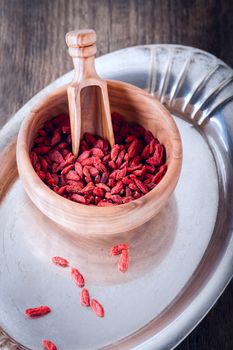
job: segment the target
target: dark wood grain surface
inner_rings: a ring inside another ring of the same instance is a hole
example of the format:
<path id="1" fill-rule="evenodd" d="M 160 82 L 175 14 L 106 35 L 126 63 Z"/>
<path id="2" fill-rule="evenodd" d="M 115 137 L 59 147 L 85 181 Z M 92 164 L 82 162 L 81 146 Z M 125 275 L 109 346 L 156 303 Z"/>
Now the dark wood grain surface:
<path id="1" fill-rule="evenodd" d="M 158 43 L 177 43 L 196 47 L 209 51 L 233 67 L 233 0 L 163 0 L 159 1 L 145 0 L 130 1 L 124 0 L 79 0 L 0 0 L 0 127 L 23 105 L 36 93 L 52 81 L 72 68 L 71 60 L 67 56 L 67 52 L 64 40 L 65 33 L 71 29 L 90 27 L 95 29 L 98 34 L 98 55 L 122 48 L 141 44 Z M 233 350 L 233 282 L 231 282 L 222 296 L 214 307 L 196 329 L 176 348 L 180 350 Z"/>

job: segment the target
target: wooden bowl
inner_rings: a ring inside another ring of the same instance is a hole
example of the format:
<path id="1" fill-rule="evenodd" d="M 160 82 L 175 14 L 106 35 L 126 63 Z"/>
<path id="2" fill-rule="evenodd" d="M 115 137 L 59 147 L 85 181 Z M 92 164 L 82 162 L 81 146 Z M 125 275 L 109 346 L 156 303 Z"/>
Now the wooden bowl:
<path id="1" fill-rule="evenodd" d="M 36 206 L 47 216 L 59 224 L 83 236 L 109 236 L 135 229 L 150 219 L 160 211 L 174 190 L 180 174 L 182 162 L 182 147 L 180 135 L 175 123 L 169 112 L 156 99 L 146 92 L 132 85 L 115 81 L 108 81 L 108 87 L 111 110 L 121 113 L 129 121 L 137 122 L 153 133 L 166 148 L 168 170 L 159 184 L 152 190 L 142 197 L 126 204 L 107 207 L 87 206 L 73 202 L 62 197 L 50 189 L 38 176 L 34 170 L 29 157 L 29 153 L 32 146 L 34 137 L 45 121 L 60 113 L 68 113 L 68 106 L 66 86 L 56 90 L 44 99 L 27 115 L 22 124 L 19 132 L 17 144 L 17 162 L 20 178 L 28 195 Z"/>

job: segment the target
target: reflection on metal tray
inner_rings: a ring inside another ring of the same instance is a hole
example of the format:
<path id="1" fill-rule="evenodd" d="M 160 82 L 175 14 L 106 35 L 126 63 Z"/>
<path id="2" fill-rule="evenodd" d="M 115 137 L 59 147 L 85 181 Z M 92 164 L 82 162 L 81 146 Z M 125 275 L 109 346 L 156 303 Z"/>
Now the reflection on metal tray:
<path id="1" fill-rule="evenodd" d="M 181 134 L 184 150 L 182 174 L 172 199 L 159 215 L 140 228 L 141 232 L 131 243 L 131 263 L 129 273 L 119 277 L 106 258 L 106 250 L 98 248 L 95 254 L 87 250 L 84 242 L 76 245 L 64 236 L 61 228 L 55 224 L 45 225 L 43 214 L 36 209 L 25 194 L 16 173 L 15 152 L 15 141 L 21 121 L 38 100 L 56 88 L 71 81 L 72 73 L 68 73 L 43 90 L 27 103 L 3 128 L 0 135 L 1 162 L 0 177 L 1 182 L 0 285 L 0 323 L 2 330 L 0 342 L 7 349 L 38 349 L 42 338 L 49 338 L 56 341 L 59 349 L 75 350 L 80 349 L 172 349 L 192 330 L 208 311 L 223 291 L 232 276 L 233 256 L 232 222 L 233 118 L 233 72 L 228 66 L 213 56 L 197 49 L 172 45 L 152 45 L 121 50 L 99 58 L 97 62 L 97 69 L 104 78 L 122 80 L 146 89 L 154 96 L 162 101 L 173 114 Z M 98 319 L 90 312 L 79 306 L 79 296 L 65 272 L 54 268 L 48 261 L 52 254 L 64 255 L 68 251 L 72 260 L 83 266 L 92 293 L 105 305 L 106 315 L 105 319 Z M 42 303 L 51 305 L 54 312 L 42 320 L 30 322 L 23 316 L 24 308 Z M 90 260 L 85 268 L 86 256 Z"/>

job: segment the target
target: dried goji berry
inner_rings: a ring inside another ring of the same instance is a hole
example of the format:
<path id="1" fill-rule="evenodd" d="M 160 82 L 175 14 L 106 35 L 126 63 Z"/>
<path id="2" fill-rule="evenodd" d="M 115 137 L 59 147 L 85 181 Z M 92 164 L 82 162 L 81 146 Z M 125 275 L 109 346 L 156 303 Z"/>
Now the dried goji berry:
<path id="1" fill-rule="evenodd" d="M 69 154 L 69 150 L 67 149 L 61 149 L 61 153 L 63 157 L 65 157 Z M 64 167 L 66 165 L 64 161 L 63 164 L 64 162 Z"/>
<path id="2" fill-rule="evenodd" d="M 121 170 L 117 170 L 116 179 L 117 181 L 122 179 L 126 176 L 127 172 L 127 170 L 128 170 L 126 166 L 122 169 Z"/>
<path id="3" fill-rule="evenodd" d="M 150 146 L 148 143 L 148 146 L 147 144 L 143 150 L 142 155 L 141 153 L 142 158 L 147 159 L 149 157 L 150 153 Z"/>
<path id="4" fill-rule="evenodd" d="M 117 157 L 120 150 L 120 146 L 118 144 L 114 144 L 116 145 L 113 145 L 111 152 L 111 157 L 112 161 L 115 161 Z"/>
<path id="5" fill-rule="evenodd" d="M 35 171 L 38 172 L 41 170 L 41 164 L 39 162 L 35 164 L 34 167 Z"/>
<path id="6" fill-rule="evenodd" d="M 111 179 L 108 179 L 107 185 L 112 188 L 116 185 L 116 181 L 115 180 L 110 178 Z"/>
<path id="7" fill-rule="evenodd" d="M 61 142 L 60 144 L 59 142 L 58 148 L 61 149 L 68 149 L 68 144 L 65 142 Z"/>
<path id="8" fill-rule="evenodd" d="M 122 250 L 128 250 L 128 244 L 124 243 L 116 245 L 114 245 L 111 249 L 110 254 L 116 256 L 114 255 L 118 255 L 122 253 Z"/>
<path id="9" fill-rule="evenodd" d="M 86 177 L 90 177 L 90 171 L 89 170 L 90 166 L 84 166 L 83 169 L 83 175 Z"/>
<path id="10" fill-rule="evenodd" d="M 61 141 L 61 137 L 60 132 L 59 132 L 56 130 L 55 130 L 51 140 L 51 146 L 53 146 L 60 142 Z"/>
<path id="11" fill-rule="evenodd" d="M 93 194 L 96 196 L 98 196 L 103 198 L 105 196 L 105 192 L 102 188 L 98 187 L 95 187 L 93 191 Z"/>
<path id="12" fill-rule="evenodd" d="M 41 129 L 39 129 L 38 132 L 39 135 L 42 136 L 46 136 L 47 134 L 45 130 Z"/>
<path id="13" fill-rule="evenodd" d="M 68 267 L 69 265 L 69 264 L 68 260 L 59 256 L 54 256 L 52 259 L 52 261 L 53 263 L 62 267 Z"/>
<path id="14" fill-rule="evenodd" d="M 135 189 L 136 191 L 138 187 L 137 187 L 135 183 L 133 183 L 133 182 L 128 185 L 128 186 L 130 189 L 135 191 Z"/>
<path id="15" fill-rule="evenodd" d="M 110 172 L 109 179 L 111 179 L 115 180 L 116 178 L 116 176 L 118 172 L 118 170 L 114 170 L 111 174 Z"/>
<path id="16" fill-rule="evenodd" d="M 130 188 L 126 187 L 125 189 L 125 193 L 126 197 L 128 197 L 132 195 L 132 192 Z"/>
<path id="17" fill-rule="evenodd" d="M 70 198 L 72 200 L 78 203 L 85 204 L 86 204 L 86 202 L 85 198 L 81 195 L 75 193 L 71 195 Z"/>
<path id="18" fill-rule="evenodd" d="M 80 301 L 81 305 L 88 307 L 90 306 L 90 296 L 88 290 L 85 288 L 83 288 L 80 295 Z"/>
<path id="19" fill-rule="evenodd" d="M 135 139 L 130 145 L 128 149 L 128 152 L 129 158 L 133 158 L 136 154 L 137 151 L 138 139 Z"/>
<path id="20" fill-rule="evenodd" d="M 120 195 L 113 195 L 109 193 L 107 191 L 106 196 L 106 198 L 109 199 L 111 199 L 112 202 L 118 204 L 122 204 L 122 199 Z M 109 196 L 107 195 L 109 194 Z"/>
<path id="21" fill-rule="evenodd" d="M 117 169 L 117 167 L 116 163 L 112 160 L 108 162 L 109 167 L 113 170 Z"/>
<path id="22" fill-rule="evenodd" d="M 42 181 L 44 181 L 46 176 L 44 172 L 42 171 L 37 171 L 37 175 L 39 176 Z"/>
<path id="23" fill-rule="evenodd" d="M 62 130 L 63 134 L 70 134 L 71 130 L 70 126 L 68 126 L 64 125 L 63 127 L 62 125 Z"/>
<path id="24" fill-rule="evenodd" d="M 100 161 L 101 160 L 97 157 L 93 156 L 88 158 L 87 158 L 81 161 L 81 165 L 83 166 L 90 165 L 94 165 L 96 166 Z"/>
<path id="25" fill-rule="evenodd" d="M 95 148 L 101 148 L 99 149 L 103 150 L 104 146 L 103 140 L 99 139 L 99 141 L 98 139 L 95 145 Z"/>
<path id="26" fill-rule="evenodd" d="M 61 153 L 57 150 L 53 150 L 49 152 L 49 159 L 53 162 L 60 163 L 64 162 L 64 159 Z"/>
<path id="27" fill-rule="evenodd" d="M 111 160 L 111 156 L 112 155 L 108 154 L 104 156 L 102 160 L 104 162 L 109 162 Z"/>
<path id="28" fill-rule="evenodd" d="M 107 172 L 103 172 L 100 180 L 101 183 L 106 184 L 107 180 L 108 182 L 109 173 Z"/>
<path id="29" fill-rule="evenodd" d="M 89 158 L 91 153 L 91 151 L 89 150 L 87 150 L 83 152 L 77 159 L 78 162 L 80 163 L 85 159 Z"/>
<path id="30" fill-rule="evenodd" d="M 77 193 L 82 191 L 83 187 L 83 186 L 80 185 L 82 184 L 76 183 L 75 184 L 69 185 L 66 186 L 66 191 L 69 193 Z"/>
<path id="31" fill-rule="evenodd" d="M 65 164 L 68 165 L 74 162 L 75 158 L 73 154 L 70 152 L 65 156 Z"/>
<path id="32" fill-rule="evenodd" d="M 53 121 L 50 120 L 46 121 L 44 125 L 44 129 L 49 132 L 53 132 L 54 131 L 54 127 L 52 122 Z"/>
<path id="33" fill-rule="evenodd" d="M 89 146 L 85 140 L 81 140 L 80 145 L 80 149 L 82 152 L 86 150 L 89 150 L 90 147 Z"/>
<path id="34" fill-rule="evenodd" d="M 89 168 L 89 172 L 91 176 L 96 177 L 99 173 L 99 172 L 95 167 L 91 166 Z"/>
<path id="35" fill-rule="evenodd" d="M 123 203 L 125 204 L 130 202 L 135 199 L 131 196 L 126 196 L 128 197 L 124 197 L 122 200 Z"/>
<path id="36" fill-rule="evenodd" d="M 100 162 L 100 159 L 99 161 L 94 163 L 94 165 L 98 171 L 103 172 L 101 173 L 106 173 L 107 171 L 107 170 L 104 164 Z"/>
<path id="37" fill-rule="evenodd" d="M 51 341 L 46 339 L 44 340 L 42 340 L 42 344 L 45 350 L 57 350 L 57 349 L 56 345 Z"/>
<path id="38" fill-rule="evenodd" d="M 149 144 L 151 140 L 155 139 L 154 138 L 153 134 L 149 131 L 145 131 L 144 135 L 144 139 L 147 145 L 148 144 Z"/>
<path id="39" fill-rule="evenodd" d="M 126 272 L 128 269 L 128 251 L 127 249 L 123 249 L 120 256 L 118 264 L 118 267 L 119 271 L 124 272 Z"/>
<path id="40" fill-rule="evenodd" d="M 33 150 L 34 152 L 42 155 L 46 154 L 50 151 L 51 147 L 47 146 L 41 146 L 39 147 L 34 147 Z"/>
<path id="41" fill-rule="evenodd" d="M 83 288 L 85 284 L 85 281 L 83 275 L 75 268 L 71 268 L 71 276 L 73 280 L 78 287 Z"/>
<path id="42" fill-rule="evenodd" d="M 77 174 L 75 170 L 70 170 L 66 175 L 66 179 L 69 180 L 78 181 L 80 180 L 80 176 Z"/>
<path id="43" fill-rule="evenodd" d="M 148 189 L 151 190 L 156 186 L 156 184 L 151 182 L 147 184 Z"/>
<path id="44" fill-rule="evenodd" d="M 71 170 L 73 170 L 74 166 L 74 164 L 70 164 L 72 165 L 69 165 L 64 168 L 63 169 L 61 172 L 61 174 L 66 174 Z"/>
<path id="45" fill-rule="evenodd" d="M 92 148 L 91 151 L 92 155 L 100 158 L 104 157 L 104 155 L 103 151 L 99 148 Z"/>
<path id="46" fill-rule="evenodd" d="M 127 136 L 125 140 L 127 142 L 125 143 L 130 143 L 136 139 L 136 136 L 134 135 L 130 135 L 128 136 Z"/>
<path id="47" fill-rule="evenodd" d="M 124 185 L 128 185 L 133 182 L 132 181 L 129 177 L 128 177 L 124 177 L 122 180 L 122 181 Z"/>
<path id="48" fill-rule="evenodd" d="M 41 167 L 44 172 L 47 172 L 49 165 L 45 158 L 41 157 L 40 156 L 40 161 Z"/>
<path id="49" fill-rule="evenodd" d="M 100 183 L 95 186 L 99 188 L 100 188 L 106 191 L 106 192 L 110 192 L 111 190 L 107 185 L 103 183 Z"/>
<path id="50" fill-rule="evenodd" d="M 136 177 L 134 181 L 139 190 L 143 193 L 146 194 L 148 191 L 147 187 L 139 180 L 138 180 Z"/>
<path id="51" fill-rule="evenodd" d="M 122 152 L 121 150 L 115 162 L 117 168 L 121 168 L 120 167 L 122 164 L 124 158 L 125 152 L 123 149 Z"/>
<path id="52" fill-rule="evenodd" d="M 88 194 L 92 193 L 95 187 L 96 186 L 92 183 L 94 182 L 89 182 L 82 190 L 81 192 L 84 194 Z"/>
<path id="53" fill-rule="evenodd" d="M 109 144 L 108 141 L 103 139 L 103 151 L 106 155 L 106 151 L 107 152 L 109 148 Z"/>
<path id="54" fill-rule="evenodd" d="M 85 176 L 84 179 L 87 184 L 88 184 L 93 181 L 92 180 L 92 179 L 90 175 L 89 176 Z"/>
<path id="55" fill-rule="evenodd" d="M 36 153 L 32 151 L 30 154 L 30 159 L 32 163 L 33 167 L 34 166 L 38 163 L 39 159 L 37 154 Z"/>
<path id="56" fill-rule="evenodd" d="M 162 166 L 161 167 L 158 173 L 153 177 L 152 182 L 156 184 L 158 184 L 166 172 L 167 170 L 167 166 L 166 164 Z"/>
<path id="57" fill-rule="evenodd" d="M 81 179 L 83 175 L 83 169 L 81 164 L 77 161 L 76 160 L 75 166 L 75 170 L 80 177 Z"/>
<path id="58" fill-rule="evenodd" d="M 29 317 L 30 317 L 30 318 L 43 316 L 51 312 L 51 311 L 50 307 L 46 306 L 40 306 L 33 308 L 29 308 L 25 310 L 25 314 Z"/>
<path id="59" fill-rule="evenodd" d="M 118 181 L 116 185 L 112 188 L 111 193 L 112 194 L 118 194 L 123 188 L 123 184 L 121 180 L 119 181 Z"/>
<path id="60" fill-rule="evenodd" d="M 55 174 L 52 174 L 48 172 L 47 172 L 45 176 L 46 183 L 50 186 L 57 185 L 57 180 L 52 176 Z"/>
<path id="61" fill-rule="evenodd" d="M 63 195 L 66 191 L 66 186 L 63 186 L 59 188 L 57 192 L 58 194 Z"/>
<path id="62" fill-rule="evenodd" d="M 104 317 L 104 309 L 102 305 L 95 299 L 91 299 L 91 300 L 90 304 L 92 309 L 95 313 L 96 315 L 100 317 Z"/>
<path id="63" fill-rule="evenodd" d="M 35 143 L 37 144 L 41 144 L 45 142 L 45 137 L 39 136 L 41 137 L 36 137 L 34 140 Z"/>
<path id="64" fill-rule="evenodd" d="M 96 183 L 94 184 L 99 184 L 101 181 L 100 175 L 98 174 L 95 178 L 94 182 Z"/>

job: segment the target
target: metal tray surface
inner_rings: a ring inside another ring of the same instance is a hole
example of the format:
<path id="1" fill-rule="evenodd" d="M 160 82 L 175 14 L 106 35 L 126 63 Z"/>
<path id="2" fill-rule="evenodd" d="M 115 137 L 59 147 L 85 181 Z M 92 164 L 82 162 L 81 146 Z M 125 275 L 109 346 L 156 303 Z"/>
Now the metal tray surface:
<path id="1" fill-rule="evenodd" d="M 47 229 L 42 213 L 34 206 L 25 193 L 17 174 L 15 155 L 16 138 L 22 120 L 38 101 L 56 88 L 70 82 L 73 73 L 69 72 L 45 88 L 28 102 L 0 131 L 0 173 L 1 193 L 0 220 L 1 224 L 0 243 L 0 345 L 5 349 L 40 349 L 41 339 L 48 338 L 56 341 L 59 350 L 114 349 L 127 349 L 166 350 L 174 348 L 200 321 L 217 300 L 232 277 L 233 265 L 232 211 L 233 207 L 232 185 L 233 161 L 233 71 L 225 64 L 214 56 L 194 48 L 174 45 L 151 45 L 125 49 L 97 58 L 97 69 L 102 77 L 131 83 L 148 90 L 155 98 L 159 98 L 173 114 L 181 134 L 184 154 L 182 173 L 174 195 L 159 215 L 146 224 L 144 237 L 137 236 L 132 244 L 130 269 L 127 274 L 121 275 L 104 264 L 104 257 L 99 267 L 95 262 L 95 254 L 101 256 L 103 251 L 85 252 L 85 247 L 79 246 L 72 254 L 72 246 L 62 235 L 62 228 L 53 223 Z M 106 318 L 100 319 L 79 305 L 79 295 L 64 270 L 53 267 L 49 260 L 52 255 L 63 255 L 68 252 L 81 261 L 86 253 L 91 265 L 86 272 L 89 279 L 89 289 L 105 306 Z M 45 318 L 29 321 L 24 317 L 24 308 L 40 304 L 50 304 L 54 311 Z"/>

